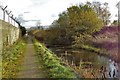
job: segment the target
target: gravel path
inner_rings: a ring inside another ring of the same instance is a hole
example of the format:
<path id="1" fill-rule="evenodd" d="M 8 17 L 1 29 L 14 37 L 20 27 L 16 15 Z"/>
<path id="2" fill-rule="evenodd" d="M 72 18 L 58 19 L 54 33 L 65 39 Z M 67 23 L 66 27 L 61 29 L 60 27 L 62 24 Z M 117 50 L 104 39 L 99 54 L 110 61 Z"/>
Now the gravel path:
<path id="1" fill-rule="evenodd" d="M 25 56 L 23 62 L 22 66 L 21 64 L 21 69 L 19 73 L 18 74 L 18 78 L 45 78 L 46 77 L 45 73 L 43 69 L 43 65 L 39 63 L 38 64 L 37 56 L 36 56 L 33 44 L 31 39 L 29 36 L 28 41 L 28 43 Z"/>

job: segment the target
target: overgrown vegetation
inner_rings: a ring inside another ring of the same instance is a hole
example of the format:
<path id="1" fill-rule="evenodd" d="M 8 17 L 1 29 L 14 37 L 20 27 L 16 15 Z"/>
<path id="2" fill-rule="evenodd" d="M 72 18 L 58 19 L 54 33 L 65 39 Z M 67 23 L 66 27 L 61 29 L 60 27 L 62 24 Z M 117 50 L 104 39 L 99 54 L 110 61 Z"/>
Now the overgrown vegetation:
<path id="1" fill-rule="evenodd" d="M 34 40 L 34 43 L 37 53 L 38 56 L 40 59 L 41 57 L 44 63 L 44 66 L 47 68 L 48 72 L 50 78 L 77 78 L 77 77 L 73 71 L 68 67 L 63 65 L 63 64 L 60 60 L 54 53 L 47 49 L 44 45 L 40 43 L 36 40 Z"/>
<path id="2" fill-rule="evenodd" d="M 20 40 L 16 43 L 10 48 L 6 50 L 3 51 L 2 56 L 2 78 L 16 78 L 17 77 L 17 73 L 18 73 L 20 67 L 19 67 L 21 63 L 21 60 L 25 51 L 26 47 L 26 41 L 22 39 L 23 40 Z"/>
<path id="3" fill-rule="evenodd" d="M 67 46 L 71 46 L 73 48 L 82 48 L 87 49 L 91 51 L 98 52 L 103 52 L 101 47 L 96 47 L 98 46 L 94 45 L 94 40 L 96 39 L 96 35 L 95 37 L 94 33 L 98 32 L 104 28 L 104 24 L 105 25 L 109 24 L 110 20 L 110 15 L 111 15 L 108 8 L 108 3 L 104 2 L 106 3 L 95 2 L 89 3 L 91 2 L 86 2 L 86 4 L 74 5 L 70 7 L 65 11 L 60 14 L 59 13 L 59 18 L 52 23 L 48 29 L 42 30 L 41 29 L 37 30 L 32 30 L 30 33 L 38 39 L 38 40 L 43 41 L 44 41 L 45 44 L 50 45 L 56 45 Z"/>
<path id="4" fill-rule="evenodd" d="M 89 42 L 92 37 L 92 33 L 93 33 L 100 30 L 103 26 L 102 20 L 97 17 L 97 15 L 92 8 L 85 4 L 86 5 L 74 6 L 73 6 L 67 9 L 68 10 L 59 15 L 59 19 L 53 22 L 53 23 L 48 30 L 47 36 L 46 38 L 46 42 L 48 42 L 52 44 L 83 44 Z"/>
<path id="5" fill-rule="evenodd" d="M 37 33 L 36 30 L 30 32 L 36 37 L 36 38 L 40 40 L 45 40 L 43 41 L 47 44 L 54 45 L 63 45 L 63 46 L 67 45 L 71 45 L 75 47 L 75 48 L 79 48 L 83 46 L 84 45 L 90 45 L 88 46 L 92 45 L 92 39 L 94 38 L 93 33 L 99 31 L 103 28 L 103 22 L 101 18 L 99 18 L 98 13 L 95 12 L 94 8 L 92 4 L 90 6 L 87 2 L 86 4 L 82 4 L 78 6 L 77 5 L 69 7 L 68 9 L 67 7 L 67 10 L 60 14 L 59 13 L 59 17 L 58 20 L 54 21 L 50 27 L 48 29 L 44 30 L 37 30 Z"/>

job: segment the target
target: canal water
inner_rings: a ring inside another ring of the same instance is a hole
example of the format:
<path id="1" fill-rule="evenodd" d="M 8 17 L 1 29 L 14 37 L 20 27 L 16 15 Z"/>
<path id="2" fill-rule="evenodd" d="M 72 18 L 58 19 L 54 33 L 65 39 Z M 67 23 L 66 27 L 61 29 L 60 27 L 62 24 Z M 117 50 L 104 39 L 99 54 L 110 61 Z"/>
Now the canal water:
<path id="1" fill-rule="evenodd" d="M 110 73 L 109 75 L 110 69 L 110 65 L 112 64 L 111 62 L 112 60 L 107 57 L 100 55 L 96 54 L 98 53 L 87 51 L 82 49 L 76 50 L 70 49 L 72 48 L 58 47 L 50 47 L 49 49 L 55 53 L 56 54 L 63 59 L 68 61 L 68 63 L 73 65 L 77 67 L 79 69 L 76 69 L 80 71 L 77 71 L 81 73 L 79 74 L 83 74 L 84 77 L 89 78 L 101 78 L 103 77 L 110 78 Z"/>

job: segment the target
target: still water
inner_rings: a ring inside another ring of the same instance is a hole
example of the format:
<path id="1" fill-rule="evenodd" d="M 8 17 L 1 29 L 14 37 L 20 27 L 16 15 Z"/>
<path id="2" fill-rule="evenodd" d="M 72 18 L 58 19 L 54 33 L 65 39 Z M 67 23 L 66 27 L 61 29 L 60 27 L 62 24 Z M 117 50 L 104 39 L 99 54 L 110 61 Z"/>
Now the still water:
<path id="1" fill-rule="evenodd" d="M 107 57 L 100 55 L 96 54 L 98 53 L 88 51 L 81 49 L 77 50 L 69 49 L 61 47 L 53 47 L 55 48 L 50 47 L 49 49 L 59 56 L 60 57 L 65 59 L 63 60 L 67 60 L 69 64 L 75 64 L 73 65 L 77 67 L 80 69 L 76 69 L 80 71 L 77 71 L 81 73 L 79 74 L 83 74 L 84 77 L 89 78 L 99 78 L 103 77 L 110 78 L 110 74 L 109 76 L 110 71 L 110 67 L 111 63 L 110 61 L 111 59 Z M 103 66 L 104 70 L 102 68 Z M 117 77 L 117 74 L 116 75 Z"/>

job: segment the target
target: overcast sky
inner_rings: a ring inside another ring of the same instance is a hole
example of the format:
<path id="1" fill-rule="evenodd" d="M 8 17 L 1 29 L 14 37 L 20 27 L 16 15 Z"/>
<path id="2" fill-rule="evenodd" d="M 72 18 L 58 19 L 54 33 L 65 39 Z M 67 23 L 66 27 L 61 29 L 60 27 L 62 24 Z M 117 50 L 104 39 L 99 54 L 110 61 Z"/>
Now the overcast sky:
<path id="1" fill-rule="evenodd" d="M 17 16 L 22 14 L 25 20 L 39 20 L 41 21 L 41 25 L 49 25 L 55 20 L 58 18 L 58 14 L 63 12 L 64 11 L 69 7 L 72 5 L 82 3 L 80 2 L 85 3 L 87 1 L 93 2 L 92 1 L 94 0 L 0 0 L 0 4 L 2 4 L 4 6 L 8 5 L 8 8 L 7 9 L 12 11 L 12 14 L 17 17 Z M 117 14 L 117 10 L 116 5 L 119 0 L 95 0 L 93 1 L 98 1 L 103 3 L 104 2 L 108 2 L 109 4 L 110 11 L 112 15 L 111 16 L 112 21 L 113 19 L 117 19 L 118 18 L 114 16 Z M 27 22 L 23 25 L 28 26 L 34 26 L 36 22 L 37 21 L 30 21 L 28 22 Z"/>

